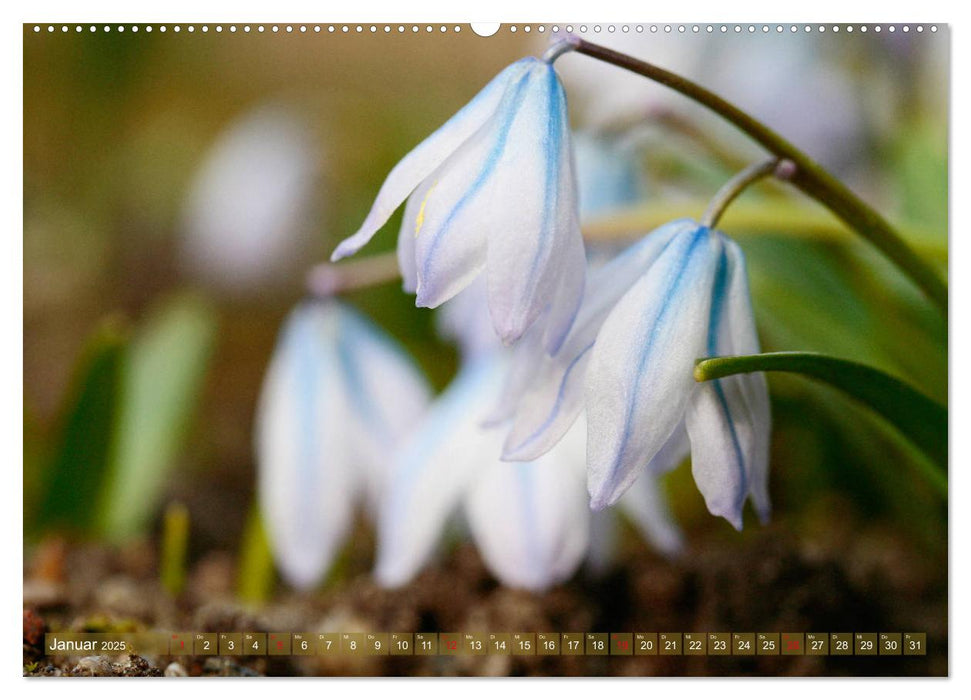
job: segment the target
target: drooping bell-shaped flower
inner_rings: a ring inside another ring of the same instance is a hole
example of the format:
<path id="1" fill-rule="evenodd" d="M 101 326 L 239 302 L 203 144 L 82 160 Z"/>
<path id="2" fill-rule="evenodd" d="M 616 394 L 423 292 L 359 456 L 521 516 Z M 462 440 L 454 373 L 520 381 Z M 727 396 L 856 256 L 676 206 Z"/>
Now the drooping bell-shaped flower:
<path id="1" fill-rule="evenodd" d="M 530 56 L 507 67 L 451 119 L 402 159 L 389 174 L 360 230 L 340 244 L 331 258 L 335 261 L 356 252 L 369 241 L 404 200 L 408 200 L 398 241 L 398 255 L 406 291 L 415 292 L 417 306 L 434 308 L 456 295 L 484 270 L 488 285 L 488 305 L 494 329 L 505 344 L 515 342 L 533 323 L 542 323 L 545 349 L 555 353 L 571 325 L 583 293 L 585 261 L 578 219 L 576 185 L 565 94 L 551 63 Z"/>
<path id="2" fill-rule="evenodd" d="M 452 516 L 463 514 L 486 565 L 497 578 L 508 586 L 541 591 L 570 577 L 582 563 L 587 550 L 590 516 L 583 477 L 584 461 L 582 425 L 542 458 L 530 463 L 501 462 L 502 429 L 482 425 L 504 367 L 500 353 L 473 358 L 432 405 L 423 422 L 393 462 L 378 521 L 378 547 L 375 576 L 380 584 L 393 587 L 407 583 L 429 562 Z"/>
<path id="3" fill-rule="evenodd" d="M 307 247 L 310 218 L 320 210 L 320 200 L 314 196 L 314 182 L 322 159 L 312 134 L 298 113 L 282 105 L 265 104 L 241 115 L 221 133 L 195 175 L 186 197 L 182 217 L 181 264 L 196 278 L 225 292 L 257 294 L 268 285 L 290 278 Z"/>
<path id="4" fill-rule="evenodd" d="M 741 530 L 743 504 L 750 495 L 758 515 L 765 520 L 769 513 L 767 479 L 770 414 L 768 391 L 764 375 L 755 373 L 698 383 L 692 378 L 695 361 L 702 357 L 759 353 L 759 343 L 750 299 L 744 256 L 737 244 L 719 232 L 693 223 L 674 233 L 654 262 L 612 309 L 598 333 L 585 380 L 586 405 L 588 420 L 588 481 L 594 509 L 614 503 L 646 465 L 669 441 L 678 439 L 678 429 L 683 421 L 691 444 L 692 472 L 709 510 Z"/>
<path id="5" fill-rule="evenodd" d="M 274 557 L 285 579 L 298 588 L 314 586 L 325 574 L 351 526 L 355 507 L 364 500 L 372 510 L 378 501 L 390 456 L 419 420 L 430 396 L 425 380 L 401 348 L 392 339 L 347 306 L 333 300 L 304 302 L 291 313 L 282 331 L 264 381 L 256 421 L 256 446 L 259 500 Z"/>
<path id="6" fill-rule="evenodd" d="M 762 519 L 768 516 L 767 468 L 770 415 L 767 387 L 763 374 L 741 375 L 703 383 L 693 381 L 694 362 L 701 357 L 758 353 L 759 349 L 743 254 L 736 244 L 721 233 L 686 219 L 665 225 L 590 275 L 587 294 L 574 327 L 557 356 L 517 360 L 534 364 L 527 380 L 520 387 L 511 430 L 504 446 L 504 459 L 531 459 L 552 447 L 585 408 L 588 426 L 587 465 L 592 508 L 599 509 L 615 503 L 658 455 L 678 450 L 688 435 L 694 477 L 710 511 L 740 528 L 742 506 L 749 495 Z"/>

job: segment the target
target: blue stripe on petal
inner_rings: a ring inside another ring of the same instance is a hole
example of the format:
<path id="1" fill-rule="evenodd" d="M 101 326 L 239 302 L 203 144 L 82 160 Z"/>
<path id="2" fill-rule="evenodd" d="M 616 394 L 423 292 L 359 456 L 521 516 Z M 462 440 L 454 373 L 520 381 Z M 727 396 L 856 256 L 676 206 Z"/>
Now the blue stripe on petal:
<path id="1" fill-rule="evenodd" d="M 490 150 L 479 174 L 453 208 L 440 227 L 432 236 L 428 251 L 422 262 L 422 272 L 420 279 L 428 279 L 428 269 L 445 234 L 448 230 L 453 220 L 481 189 L 492 174 L 504 151 L 510 128 L 517 114 L 521 101 L 521 96 L 530 77 L 528 72 L 515 83 L 512 89 L 512 95 L 509 99 L 509 105 L 503 111 L 503 103 L 499 104 L 502 113 L 502 120 L 499 125 L 493 146 Z"/>
<path id="2" fill-rule="evenodd" d="M 579 353 L 569 364 L 563 375 L 554 404 L 551 409 L 547 417 L 537 429 L 517 445 L 504 449 L 504 453 L 513 454 L 525 448 L 539 437 L 543 432 L 547 430 L 559 414 L 561 405 L 565 394 L 567 384 L 571 374 L 575 368 L 585 355 L 589 351 L 593 348 L 595 342 L 591 342 L 584 348 Z"/>
<path id="3" fill-rule="evenodd" d="M 297 431 L 300 458 L 297 467 L 299 482 L 303 484 L 299 497 L 301 502 L 296 508 L 297 512 L 306 513 L 313 512 L 321 485 L 320 481 L 327 475 L 318 468 L 321 451 L 320 438 L 324 425 L 318 412 L 320 391 L 327 391 L 328 387 L 321 387 L 321 365 L 326 359 L 327 350 L 321 344 L 327 340 L 318 337 L 319 330 L 308 306 L 297 312 L 296 323 L 287 331 L 292 334 L 286 343 L 291 343 L 296 356 L 295 369 L 291 376 L 294 385 L 293 390 L 298 402 L 298 426 Z"/>
<path id="4" fill-rule="evenodd" d="M 541 259 L 549 250 L 549 239 L 551 235 L 551 214 L 557 210 L 558 202 L 563 121 L 565 105 L 561 104 L 562 96 L 554 70 L 550 64 L 547 73 L 547 88 L 550 92 L 550 99 L 546 101 L 547 111 L 548 137 L 545 141 L 546 175 L 544 186 L 544 203 L 543 216 L 540 231 L 540 243 L 537 247 L 531 263 L 529 277 L 532 282 L 530 297 L 538 282 L 537 273 Z"/>
<path id="5" fill-rule="evenodd" d="M 727 249 L 723 247 L 716 271 L 708 337 L 708 356 L 718 356 L 718 339 L 724 319 L 729 279 L 728 271 L 729 265 Z M 742 485 L 738 507 L 741 508 L 748 491 L 748 471 L 744 452 L 742 448 L 733 417 L 725 394 L 723 381 L 714 379 L 714 389 L 729 432 Z"/>
<path id="6" fill-rule="evenodd" d="M 659 310 L 646 334 L 647 342 L 640 355 L 632 386 L 637 387 L 640 383 L 652 352 L 658 329 L 666 322 L 674 300 L 687 282 L 686 271 L 692 261 L 696 250 L 709 234 L 709 228 L 699 227 L 692 235 L 678 267 L 665 293 Z M 614 462 L 611 468 L 611 490 L 616 488 L 619 465 L 623 462 L 633 426 L 633 420 L 640 398 L 636 392 L 627 406 L 623 431 Z M 674 238 L 665 245 L 667 249 L 678 238 Z"/>

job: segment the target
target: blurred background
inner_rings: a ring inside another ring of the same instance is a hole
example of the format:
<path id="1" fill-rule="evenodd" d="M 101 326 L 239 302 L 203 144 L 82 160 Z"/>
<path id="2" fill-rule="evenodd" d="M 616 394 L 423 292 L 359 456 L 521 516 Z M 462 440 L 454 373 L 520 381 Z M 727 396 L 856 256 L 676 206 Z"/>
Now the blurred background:
<path id="1" fill-rule="evenodd" d="M 253 419 L 260 387 L 282 319 L 303 294 L 306 271 L 360 224 L 388 170 L 509 62 L 544 51 L 551 29 L 504 26 L 489 39 L 462 31 L 405 27 L 265 32 L 160 30 L 37 32 L 24 27 L 24 557 L 25 673 L 55 672 L 28 647 L 28 612 L 32 629 L 342 630 L 347 631 L 552 630 L 927 631 L 931 655 L 897 660 L 826 657 L 792 659 L 636 658 L 365 660 L 255 659 L 233 663 L 184 661 L 189 673 L 520 674 L 947 673 L 947 504 L 922 477 L 928 460 L 879 418 L 833 390 L 782 374 L 770 377 L 774 417 L 771 472 L 774 518 L 766 528 L 749 519 L 742 534 L 708 514 L 684 464 L 663 483 L 687 546 L 681 559 L 665 560 L 625 526 L 617 561 L 605 571 L 586 570 L 545 595 L 507 590 L 492 579 L 473 547 L 456 534 L 440 562 L 402 591 L 381 591 L 369 580 L 374 528 L 363 518 L 319 592 L 298 594 L 276 580 L 254 507 Z M 585 36 L 689 76 L 764 120 L 824 164 L 897 225 L 917 251 L 947 274 L 949 31 L 824 32 L 697 33 L 589 25 Z M 722 222 L 748 255 L 753 297 L 765 350 L 816 350 L 878 366 L 946 405 L 948 394 L 947 324 L 902 275 L 818 206 L 782 186 L 767 185 L 744 194 Z M 597 147 L 580 172 L 585 235 L 606 251 L 677 216 L 698 216 L 720 184 L 761 153 L 745 138 L 681 96 L 583 56 L 566 54 L 556 65 L 567 89 L 573 127 Z M 408 348 L 437 390 L 445 386 L 457 367 L 456 349 L 436 336 L 432 312 L 417 309 L 396 281 L 346 295 L 348 301 Z M 393 250 L 400 212 L 362 255 Z M 612 192 L 596 192 L 609 172 L 620 182 Z"/>

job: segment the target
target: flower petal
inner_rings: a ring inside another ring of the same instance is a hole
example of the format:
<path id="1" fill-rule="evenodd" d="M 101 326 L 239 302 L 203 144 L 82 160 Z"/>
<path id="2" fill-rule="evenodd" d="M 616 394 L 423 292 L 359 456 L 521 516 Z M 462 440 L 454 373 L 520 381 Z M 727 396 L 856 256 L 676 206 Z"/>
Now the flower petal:
<path id="1" fill-rule="evenodd" d="M 397 241 L 396 252 L 402 279 L 402 288 L 404 292 L 411 294 L 416 293 L 418 285 L 416 255 L 415 235 L 414 230 L 420 209 L 426 195 L 429 184 L 426 180 L 408 197 L 403 215 L 402 224 Z"/>
<path id="2" fill-rule="evenodd" d="M 537 459 L 552 448 L 570 428 L 583 409 L 584 401 L 584 376 L 591 356 L 592 343 L 569 363 L 559 362 L 544 356 L 536 370 L 533 384 L 523 395 L 518 404 L 513 423 L 503 446 L 502 459 L 509 461 L 525 461 Z"/>
<path id="3" fill-rule="evenodd" d="M 763 372 L 736 376 L 754 432 L 748 463 L 750 492 L 756 512 L 763 523 L 767 521 L 771 513 L 771 503 L 768 490 L 768 478 L 769 446 L 771 434 L 771 410 L 767 382 Z M 731 275 L 728 293 L 725 324 L 730 336 L 730 344 L 719 348 L 719 354 L 736 355 L 757 354 L 761 351 L 749 289 L 748 278 L 744 255 L 735 241 L 726 239 L 726 248 L 729 256 Z"/>
<path id="4" fill-rule="evenodd" d="M 742 508 L 748 492 L 748 478 L 745 463 L 745 453 L 750 435 L 750 427 L 736 420 L 744 409 L 736 383 L 723 383 L 719 380 L 711 380 L 696 387 L 688 406 L 686 421 L 691 442 L 692 472 L 696 483 L 705 500 L 708 510 L 714 515 L 724 517 L 738 530 L 742 530 Z"/>
<path id="5" fill-rule="evenodd" d="M 354 254 L 374 236 L 395 210 L 421 182 L 431 175 L 444 161 L 452 153 L 489 121 L 501 101 L 507 83 L 525 68 L 522 60 L 504 69 L 467 104 L 444 124 L 409 153 L 392 169 L 381 188 L 369 213 L 359 230 L 340 244 L 332 255 L 332 261 Z"/>
<path id="6" fill-rule="evenodd" d="M 605 318 L 619 300 L 661 253 L 674 236 L 698 227 L 694 222 L 683 220 L 668 224 L 649 234 L 601 267 L 590 272 L 586 294 L 575 322 L 560 351 L 552 357 L 542 355 L 529 345 L 515 348 L 513 366 L 526 365 L 523 354 L 536 359 L 529 369 L 528 382 L 519 383 L 518 396 L 511 392 L 504 398 L 508 402 L 517 404 L 514 421 L 504 446 L 503 460 L 528 461 L 537 458 L 555 444 L 572 424 L 582 407 L 584 379 L 593 344 Z"/>
<path id="7" fill-rule="evenodd" d="M 535 378 L 537 371 L 546 355 L 542 345 L 543 333 L 541 328 L 533 327 L 524 335 L 508 353 L 507 369 L 495 404 L 486 417 L 486 425 L 497 425 L 506 421 L 514 415 L 518 403 Z"/>
<path id="8" fill-rule="evenodd" d="M 487 238 L 508 229 L 510 222 L 503 220 L 504 212 L 495 210 L 494 201 L 506 202 L 513 189 L 496 190 L 496 175 L 502 173 L 503 158 L 512 126 L 518 114 L 529 80 L 528 72 L 509 82 L 493 117 L 438 167 L 420 187 L 423 193 L 413 217 L 403 221 L 403 229 L 414 230 L 417 279 L 416 306 L 435 308 L 465 288 L 479 273 L 486 262 Z"/>
<path id="9" fill-rule="evenodd" d="M 661 476 L 673 470 L 686 460 L 690 454 L 690 440 L 683 420 L 674 430 L 661 448 L 648 465 L 648 472 L 657 476 Z"/>
<path id="10" fill-rule="evenodd" d="M 487 255 L 489 306 L 496 331 L 506 345 L 516 341 L 541 314 L 549 308 L 547 348 L 557 347 L 568 329 L 579 306 L 583 289 L 583 246 L 578 221 L 576 189 L 565 95 L 553 67 L 540 60 L 530 64 L 526 84 L 505 137 L 494 172 L 480 198 L 480 216 L 488 217 L 492 233 L 489 237 Z"/>
<path id="11" fill-rule="evenodd" d="M 495 462 L 481 471 L 471 485 L 466 501 L 466 511 L 473 537 L 489 569 L 507 586 L 541 591 L 568 578 L 580 565 L 586 552 L 589 534 L 589 513 L 583 481 L 583 431 L 581 426 L 554 451 L 532 463 Z"/>
<path id="12" fill-rule="evenodd" d="M 588 485 L 591 495 L 591 507 L 599 509 L 616 502 L 666 442 L 682 418 L 694 382 L 692 372 L 694 362 L 705 347 L 709 319 L 714 271 L 721 252 L 721 241 L 703 226 L 677 235 L 640 280 L 621 298 L 599 331 L 587 373 L 585 391 L 588 422 Z"/>
<path id="13" fill-rule="evenodd" d="M 364 479 L 369 509 L 375 514 L 387 477 L 389 458 L 418 425 L 428 405 L 431 393 L 425 378 L 404 348 L 366 318 L 347 307 L 342 307 L 337 347 L 351 418 L 344 438 Z"/>
<path id="14" fill-rule="evenodd" d="M 343 436 L 349 412 L 335 340 L 338 321 L 338 310 L 334 304 L 305 303 L 293 311 L 282 332 L 262 387 L 256 422 L 256 448 L 260 505 L 274 557 L 286 581 L 299 588 L 315 586 L 329 567 L 351 524 L 353 501 L 358 482 Z"/>
<path id="15" fill-rule="evenodd" d="M 768 518 L 767 468 L 770 421 L 767 388 L 763 374 L 751 374 L 728 377 L 699 384 L 689 404 L 687 426 L 691 438 L 693 475 L 711 513 L 725 517 L 739 530 L 742 526 L 742 509 L 746 498 L 751 492 L 760 518 Z M 758 342 L 749 295 L 743 256 L 735 244 L 727 239 L 716 277 L 711 322 L 706 356 L 758 353 Z"/>
<path id="16" fill-rule="evenodd" d="M 420 427 L 403 448 L 392 464 L 378 517 L 378 543 L 375 576 L 381 585 L 395 587 L 408 582 L 430 558 L 446 522 L 459 503 L 471 476 L 498 458 L 501 436 L 497 431 L 483 430 L 480 426 L 482 415 L 491 398 L 490 391 L 499 377 L 502 367 L 494 356 L 467 364 L 441 396 L 433 403 Z"/>
<path id="17" fill-rule="evenodd" d="M 458 344 L 463 362 L 497 352 L 501 349 L 501 345 L 495 334 L 488 313 L 485 280 L 481 275 L 465 289 L 438 309 L 436 316 L 436 326 L 440 335 Z"/>

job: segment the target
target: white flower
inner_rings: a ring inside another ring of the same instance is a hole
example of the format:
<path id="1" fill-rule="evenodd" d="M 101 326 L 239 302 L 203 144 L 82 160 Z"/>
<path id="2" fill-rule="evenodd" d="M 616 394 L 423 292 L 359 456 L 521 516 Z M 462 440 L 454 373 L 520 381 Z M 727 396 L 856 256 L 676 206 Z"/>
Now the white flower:
<path id="1" fill-rule="evenodd" d="M 587 550 L 589 513 L 583 479 L 583 454 L 568 440 L 537 462 L 526 464 L 503 463 L 499 458 L 502 438 L 500 429 L 482 427 L 482 417 L 491 400 L 492 389 L 503 371 L 498 353 L 467 362 L 447 389 L 432 405 L 420 429 L 411 438 L 392 465 L 385 497 L 378 515 L 378 545 L 375 577 L 382 586 L 400 586 L 410 580 L 431 558 L 448 522 L 459 510 L 466 515 L 471 532 L 489 569 L 506 585 L 541 591 L 569 577 L 581 563 Z"/>
<path id="2" fill-rule="evenodd" d="M 535 58 L 525 58 L 506 68 L 450 120 L 403 158 L 389 174 L 361 228 L 334 251 L 333 261 L 355 253 L 370 240 L 398 206 L 408 198 L 397 248 L 406 291 L 415 291 L 417 306 L 436 307 L 454 296 L 485 270 L 490 313 L 495 330 L 506 344 L 514 342 L 542 316 L 546 348 L 554 353 L 569 329 L 582 297 L 585 263 L 577 209 L 576 186 L 565 95 L 551 64 Z"/>
<path id="3" fill-rule="evenodd" d="M 225 290 L 235 292 L 251 290 L 287 276 L 305 247 L 311 214 L 311 197 L 319 160 L 312 137 L 298 117 L 282 106 L 264 105 L 241 116 L 220 135 L 195 177 L 188 194 L 183 215 L 182 255 L 184 264 L 194 275 Z"/>
<path id="4" fill-rule="evenodd" d="M 406 354 L 385 334 L 345 305 L 330 300 L 304 302 L 292 312 L 284 327 L 264 381 L 257 414 L 256 437 L 259 497 L 262 515 L 276 561 L 288 582 L 301 589 L 313 586 L 324 576 L 351 526 L 354 509 L 363 498 L 373 510 L 380 497 L 389 456 L 420 419 L 430 395 L 426 383 Z"/>
<path id="5" fill-rule="evenodd" d="M 658 456 L 677 452 L 688 435 L 694 477 L 710 511 L 741 529 L 743 503 L 750 494 L 757 512 L 765 520 L 770 510 L 767 485 L 770 414 L 767 387 L 763 374 L 740 375 L 703 383 L 694 382 L 693 365 L 700 357 L 759 353 L 759 346 L 749 294 L 744 257 L 737 245 L 721 233 L 683 219 L 660 228 L 590 275 L 587 295 L 574 326 L 557 357 L 523 356 L 515 362 L 531 366 L 527 380 L 506 395 L 519 396 L 504 449 L 504 460 L 534 459 L 555 444 L 585 408 L 588 427 L 587 464 L 591 506 L 598 510 L 616 502 L 645 469 L 656 471 Z"/>

